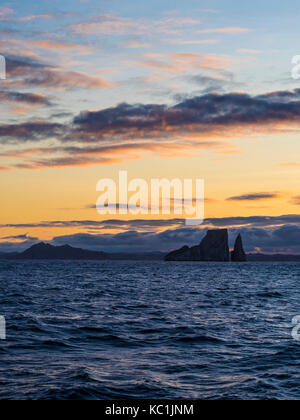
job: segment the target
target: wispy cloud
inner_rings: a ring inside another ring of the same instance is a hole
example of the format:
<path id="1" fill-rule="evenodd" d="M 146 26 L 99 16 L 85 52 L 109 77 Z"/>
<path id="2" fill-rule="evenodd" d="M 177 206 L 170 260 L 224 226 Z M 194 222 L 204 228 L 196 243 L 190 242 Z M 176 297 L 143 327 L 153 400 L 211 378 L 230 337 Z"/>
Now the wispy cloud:
<path id="1" fill-rule="evenodd" d="M 228 201 L 258 201 L 272 199 L 277 199 L 282 197 L 282 195 L 278 193 L 250 193 L 252 194 L 248 194 L 237 196 L 235 196 L 227 198 Z"/>
<path id="2" fill-rule="evenodd" d="M 238 49 L 238 52 L 242 54 L 261 54 L 262 52 L 262 51 L 255 49 L 250 49 L 240 48 L 242 49 Z"/>
<path id="3" fill-rule="evenodd" d="M 177 45 L 214 45 L 220 42 L 216 39 L 197 39 L 192 40 L 176 39 L 170 39 L 166 41 L 167 43 Z"/>
<path id="4" fill-rule="evenodd" d="M 300 162 L 286 162 L 288 163 L 284 163 L 280 164 L 281 167 L 292 168 L 300 168 Z"/>
<path id="5" fill-rule="evenodd" d="M 125 40 L 121 42 L 120 41 L 120 45 L 125 48 L 132 49 L 147 49 L 151 48 L 152 44 L 142 39 L 136 38 L 133 38 Z"/>
<path id="6" fill-rule="evenodd" d="M 214 28 L 198 30 L 196 33 L 201 34 L 241 34 L 251 32 L 251 29 L 247 28 L 239 27 L 224 27 L 220 28 Z"/>
<path id="7" fill-rule="evenodd" d="M 174 218 L 172 219 L 141 219 L 123 220 L 119 219 L 97 220 L 67 220 L 45 221 L 33 223 L 20 223 L 0 224 L 0 228 L 7 229 L 30 229 L 51 228 L 55 229 L 59 228 L 98 229 L 104 229 L 109 230 L 113 229 L 142 231 L 145 230 L 162 230 L 168 228 L 179 228 L 185 226 L 185 219 Z M 270 216 L 227 217 L 213 218 L 206 218 L 202 225 L 197 230 L 204 228 L 238 228 L 242 227 L 255 228 L 277 228 L 286 225 L 296 225 L 300 227 L 300 215 L 296 214 L 289 214 L 291 215 Z M 190 228 L 186 228 L 186 232 L 190 232 Z"/>
<path id="8" fill-rule="evenodd" d="M 204 69 L 215 70 L 225 70 L 230 66 L 231 58 L 225 55 L 205 54 L 195 53 L 177 52 L 179 53 L 160 54 L 156 53 L 145 53 L 136 64 L 143 67 L 164 71 L 178 73 L 187 71 Z"/>
<path id="9" fill-rule="evenodd" d="M 158 20 L 136 19 L 122 17 L 114 15 L 100 15 L 71 25 L 70 26 L 71 31 L 83 35 L 122 35 L 135 34 L 133 35 L 155 33 L 166 34 L 180 34 L 183 28 L 201 24 L 201 19 L 190 17 L 171 16 Z"/>
<path id="10" fill-rule="evenodd" d="M 52 104 L 50 100 L 46 97 L 46 95 L 41 94 L 29 93 L 25 93 L 13 91 L 4 90 L 0 90 L 0 99 L 1 103 L 14 104 L 18 104 L 20 103 L 32 106 L 51 106 Z"/>
<path id="11" fill-rule="evenodd" d="M 31 58 L 11 56 L 7 56 L 7 57 L 7 71 L 8 79 L 5 83 L 5 86 L 19 89 L 39 87 L 57 89 L 75 89 L 79 88 L 86 89 L 93 89 L 112 88 L 116 86 L 112 83 L 100 77 L 76 71 L 66 70 L 64 68 L 54 67 L 49 64 L 38 61 Z"/>
<path id="12" fill-rule="evenodd" d="M 296 205 L 300 205 L 300 196 L 294 196 L 293 198 L 292 196 L 291 203 L 291 204 Z"/>

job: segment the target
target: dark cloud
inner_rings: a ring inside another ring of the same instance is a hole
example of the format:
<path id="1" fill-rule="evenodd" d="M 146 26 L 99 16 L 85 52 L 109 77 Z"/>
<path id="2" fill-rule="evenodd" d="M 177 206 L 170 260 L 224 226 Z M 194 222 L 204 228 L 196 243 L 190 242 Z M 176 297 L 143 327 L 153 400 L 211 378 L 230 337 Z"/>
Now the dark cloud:
<path id="1" fill-rule="evenodd" d="M 180 229 L 172 231 L 166 231 L 161 233 L 145 232 L 129 231 L 116 234 L 103 234 L 99 235 L 83 234 L 68 235 L 54 238 L 52 243 L 58 245 L 68 243 L 74 246 L 78 246 L 90 249 L 102 249 L 107 251 L 105 252 L 153 252 L 157 251 L 166 252 L 173 247 L 179 247 L 183 244 L 194 240 L 198 243 L 202 233 L 197 229 Z"/>
<path id="2" fill-rule="evenodd" d="M 3 54 L 6 59 L 6 68 L 7 78 L 9 79 L 22 76 L 26 76 L 32 72 L 38 70 L 42 70 L 50 66 L 43 63 L 41 63 L 32 58 L 29 57 L 15 56 Z"/>
<path id="3" fill-rule="evenodd" d="M 300 115 L 300 90 L 296 90 L 288 95 L 289 100 L 278 95 L 252 96 L 242 93 L 218 94 L 213 93 L 188 99 L 172 107 L 164 105 L 130 105 L 126 103 L 121 104 L 116 107 L 98 111 L 91 111 L 83 112 L 74 119 L 74 132 L 86 133 L 86 138 L 101 139 L 108 135 L 114 138 L 125 136 L 130 137 L 134 135 L 141 138 L 163 138 L 197 131 L 200 135 L 210 133 L 221 127 L 258 125 L 288 121 L 297 121 Z"/>
<path id="4" fill-rule="evenodd" d="M 276 193 L 251 193 L 253 194 L 248 194 L 237 196 L 235 196 L 227 198 L 228 201 L 256 201 L 270 199 L 276 199 L 281 197 L 280 194 Z"/>
<path id="5" fill-rule="evenodd" d="M 0 252 L 7 253 L 21 252 L 28 248 L 39 241 L 39 239 L 35 237 L 32 237 L 27 234 L 23 234 L 21 235 L 9 236 L 2 238 L 0 238 Z"/>
<path id="6" fill-rule="evenodd" d="M 43 70 L 35 73 L 36 74 L 28 74 L 26 78 L 22 82 L 22 86 L 41 87 L 45 87 L 55 89 L 68 89 L 70 90 L 78 88 L 89 89 L 108 88 L 112 88 L 115 86 L 111 83 L 107 82 L 100 78 L 95 76 L 91 76 L 86 74 L 74 71 L 68 71 L 60 69 L 47 68 L 43 68 Z"/>
<path id="7" fill-rule="evenodd" d="M 242 87 L 242 84 L 235 81 L 234 76 L 232 73 L 225 71 L 221 71 L 218 77 L 214 77 L 208 76 L 201 74 L 191 76 L 184 79 L 196 85 L 199 89 L 202 94 L 207 94 L 215 92 L 223 93 L 237 89 Z"/>
<path id="8" fill-rule="evenodd" d="M 96 235 L 88 234 L 77 234 L 53 238 L 53 244 L 60 245 L 67 243 L 75 246 L 98 250 L 103 250 L 107 252 L 152 252 L 156 251 L 167 252 L 173 249 L 179 248 L 187 244 L 188 246 L 199 244 L 206 233 L 207 229 L 178 228 L 180 229 L 169 230 L 159 233 L 130 231 L 117 234 Z M 267 229 L 259 228 L 247 228 L 231 229 L 229 235 L 229 241 L 231 249 L 238 233 L 242 233 L 245 248 L 247 252 L 278 253 L 283 253 L 300 254 L 300 226 L 292 225 L 285 225 L 278 228 Z"/>
<path id="9" fill-rule="evenodd" d="M 39 141 L 47 139 L 51 137 L 57 136 L 61 136 L 63 131 L 63 126 L 57 123 L 51 123 L 41 120 L 37 121 L 28 122 L 17 124 L 4 124 L 0 125 L 0 142 L 5 144 L 6 143 L 14 143 L 28 141 Z"/>
<path id="10" fill-rule="evenodd" d="M 21 56 L 19 57 L 3 54 L 6 59 L 6 66 L 7 78 L 8 80 L 12 79 L 12 86 L 20 88 L 32 88 L 37 87 L 41 88 L 64 89 L 70 90 L 79 88 L 88 89 L 113 88 L 113 84 L 102 79 L 102 78 L 75 71 L 68 71 L 61 67 L 57 67 L 45 62 L 35 60 L 33 57 L 27 57 Z"/>
<path id="11" fill-rule="evenodd" d="M 1 238 L 1 240 L 12 240 L 21 241 L 28 240 L 35 241 L 39 239 L 35 237 L 31 237 L 27 234 L 23 234 L 21 235 L 17 235 L 9 236 Z"/>
<path id="12" fill-rule="evenodd" d="M 183 220 L 179 219 L 165 220 L 144 220 L 140 219 L 124 221 L 114 219 L 103 221 L 91 221 L 87 220 L 77 221 L 57 221 L 32 224 L 22 224 L 0 225 L 3 228 L 20 228 L 24 229 L 35 228 L 74 228 L 88 230 L 88 233 L 79 233 L 53 237 L 52 243 L 56 245 L 69 244 L 73 246 L 110 252 L 150 252 L 157 251 L 166 252 L 170 250 L 179 248 L 185 245 L 195 245 L 200 243 L 208 228 L 229 228 L 229 238 L 230 246 L 233 247 L 234 241 L 238 233 L 242 234 L 246 252 L 281 253 L 300 254 L 300 215 L 285 215 L 277 217 L 258 216 L 239 218 L 206 219 L 204 225 L 193 228 L 186 227 Z M 5 236 L 0 244 L 0 251 L 11 251 L 22 250 L 38 241 L 34 236 L 23 235 Z M 120 232 L 116 234 L 102 232 L 106 229 L 115 229 Z"/>
<path id="13" fill-rule="evenodd" d="M 98 220 L 80 220 L 58 221 L 45 221 L 37 223 L 15 224 L 1 224 L 0 228 L 19 228 L 23 229 L 36 228 L 70 228 L 93 229 L 144 230 L 155 230 L 167 228 L 176 228 L 185 226 L 185 219 L 175 218 L 173 219 L 144 219 L 122 220 L 118 219 Z M 269 228 L 278 227 L 285 225 L 300 225 L 300 215 L 293 215 L 271 216 L 226 217 L 222 218 L 209 218 L 205 219 L 202 225 L 198 229 L 204 227 L 226 228 L 247 227 Z M 189 232 L 189 228 L 185 228 Z"/>
<path id="14" fill-rule="evenodd" d="M 122 229 L 126 230 L 131 229 L 137 229 L 141 230 L 150 229 L 156 229 L 170 227 L 176 227 L 184 224 L 184 219 L 158 220 L 160 219 L 150 220 L 139 219 L 133 220 L 126 220 L 113 219 L 101 221 L 86 220 L 64 221 L 47 221 L 38 223 L 16 224 L 12 224 L 0 225 L 0 228 L 20 228 L 24 229 L 31 228 L 74 228 L 97 229 Z"/>
<path id="15" fill-rule="evenodd" d="M 246 250 L 248 252 L 279 253 L 300 254 L 300 240 L 299 242 L 300 229 L 300 225 L 284 225 L 277 228 L 265 229 L 267 228 L 244 228 L 231 231 L 231 236 L 234 236 L 238 232 L 242 234 Z"/>
<path id="16" fill-rule="evenodd" d="M 233 152 L 228 139 L 238 136 L 270 132 L 284 131 L 287 124 L 299 125 L 300 109 L 300 89 L 293 91 L 268 93 L 264 95 L 252 96 L 242 93 L 217 94 L 213 93 L 186 99 L 174 106 L 151 104 L 139 104 L 133 105 L 122 103 L 115 107 L 94 111 L 85 111 L 76 116 L 71 123 L 59 124 L 52 124 L 47 121 L 31 122 L 12 125 L 0 125 L 0 140 L 11 138 L 16 142 L 30 139 L 44 141 L 54 136 L 59 144 L 53 153 L 62 155 L 55 158 L 47 153 L 46 158 L 33 159 L 27 158 L 16 167 L 34 169 L 40 168 L 118 163 L 126 159 L 137 159 L 146 151 L 167 156 L 177 156 L 185 152 L 206 149 L 219 152 Z M 83 86 L 87 83 L 98 83 L 97 80 L 84 81 L 84 75 L 65 74 L 53 69 L 54 78 L 48 79 L 49 74 L 42 72 L 40 82 L 47 80 L 51 85 L 64 86 L 67 82 L 72 86 Z M 25 71 L 19 62 L 15 69 Z M 73 143 L 73 147 L 65 147 L 69 143 Z M 34 75 L 29 77 L 33 84 Z"/>
<path id="17" fill-rule="evenodd" d="M 278 226 L 286 224 L 300 224 L 300 215 L 294 214 L 296 215 L 292 215 L 272 216 L 259 216 L 237 217 L 211 218 L 205 219 L 204 225 L 205 224 L 216 227 L 225 227 L 244 226 L 263 227 L 267 227 Z"/>
<path id="18" fill-rule="evenodd" d="M 44 95 L 40 94 L 29 93 L 25 93 L 13 91 L 4 90 L 0 90 L 0 101 L 3 103 L 14 103 L 18 104 L 19 103 L 34 106 L 52 106 L 52 104 L 50 100 Z"/>
<path id="19" fill-rule="evenodd" d="M 62 112 L 57 112 L 51 115 L 50 118 L 51 119 L 69 118 L 70 118 L 74 115 L 72 113 L 64 111 L 60 111 Z"/>

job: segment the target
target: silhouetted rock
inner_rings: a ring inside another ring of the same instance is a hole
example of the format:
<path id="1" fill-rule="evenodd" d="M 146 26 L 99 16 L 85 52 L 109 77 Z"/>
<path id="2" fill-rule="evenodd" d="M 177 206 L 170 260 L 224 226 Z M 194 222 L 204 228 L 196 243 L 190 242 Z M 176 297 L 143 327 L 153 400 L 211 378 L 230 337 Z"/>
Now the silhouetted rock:
<path id="1" fill-rule="evenodd" d="M 168 254 L 165 258 L 166 261 L 200 261 L 229 262 L 230 258 L 229 248 L 228 243 L 228 232 L 226 228 L 221 230 L 212 230 L 208 231 L 206 237 L 202 240 L 201 245 L 190 248 L 187 246 L 185 246 L 179 250 L 174 251 Z"/>
<path id="2" fill-rule="evenodd" d="M 234 262 L 245 262 L 247 261 L 247 257 L 244 251 L 243 247 L 242 238 L 240 234 L 239 234 L 235 242 L 234 249 L 231 254 L 231 260 Z"/>
<path id="3" fill-rule="evenodd" d="M 165 258 L 166 261 L 190 261 L 191 259 L 191 249 L 187 246 L 185 246 L 178 250 L 176 250 L 168 254 Z"/>
<path id="4" fill-rule="evenodd" d="M 108 255 L 103 252 L 85 250 L 78 248 L 74 248 L 68 245 L 60 246 L 55 246 L 48 244 L 42 243 L 34 245 L 27 250 L 13 257 L 15 259 L 43 259 L 52 260 L 56 259 L 65 260 L 100 260 L 109 259 Z"/>
<path id="5" fill-rule="evenodd" d="M 202 241 L 200 245 L 200 252 L 202 261 L 213 261 L 228 262 L 230 259 L 229 249 L 228 242 L 228 229 L 223 229 L 221 230 L 212 230 L 208 231 L 206 237 Z"/>

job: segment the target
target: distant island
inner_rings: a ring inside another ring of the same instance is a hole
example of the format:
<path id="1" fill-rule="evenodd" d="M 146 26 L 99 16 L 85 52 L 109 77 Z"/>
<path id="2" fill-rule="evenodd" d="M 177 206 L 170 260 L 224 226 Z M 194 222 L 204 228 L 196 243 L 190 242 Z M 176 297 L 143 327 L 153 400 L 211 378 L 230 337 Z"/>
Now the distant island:
<path id="1" fill-rule="evenodd" d="M 230 252 L 228 241 L 228 233 L 227 229 L 221 229 L 219 230 L 209 230 L 204 238 L 198 246 L 191 247 L 185 246 L 178 250 L 173 251 L 167 254 L 159 251 L 155 252 L 141 253 L 107 253 L 100 251 L 87 250 L 70 246 L 71 245 L 56 246 L 42 242 L 34 245 L 23 252 L 17 253 L 0 253 L 0 259 L 9 260 L 84 260 L 102 261 L 106 260 L 157 261 L 167 261 L 230 262 L 228 261 L 237 262 L 300 262 L 300 255 L 276 254 L 262 254 L 258 253 L 248 254 L 244 253 L 243 242 L 240 234 L 235 241 L 234 249 Z"/>
<path id="2" fill-rule="evenodd" d="M 21 253 L 12 254 L 8 254 L 7 257 L 9 259 L 19 259 L 24 260 L 31 259 L 35 260 L 39 259 L 50 260 L 58 259 L 69 260 L 102 260 L 109 259 L 109 257 L 106 253 L 102 252 L 85 250 L 80 248 L 74 248 L 68 245 L 60 246 L 55 246 L 48 244 L 42 242 L 33 246 Z"/>
<path id="3" fill-rule="evenodd" d="M 209 230 L 203 240 L 201 241 L 200 245 L 190 248 L 186 246 L 170 253 L 165 257 L 165 261 L 192 261 L 215 262 L 227 262 L 231 261 L 236 262 L 247 262 L 247 257 L 244 251 L 241 235 L 238 235 L 234 246 L 234 250 L 230 253 L 228 241 L 228 229 L 221 229 L 219 230 Z"/>
<path id="4" fill-rule="evenodd" d="M 185 246 L 178 250 L 173 251 L 164 257 L 165 261 L 176 261 L 221 262 L 247 262 L 245 261 L 254 262 L 295 262 L 300 261 L 300 255 L 270 254 L 246 254 L 244 250 L 242 238 L 240 234 L 237 237 L 234 246 L 234 248 L 230 253 L 228 241 L 228 229 L 220 229 L 218 230 L 209 230 L 204 238 L 199 245 L 192 247 Z"/>

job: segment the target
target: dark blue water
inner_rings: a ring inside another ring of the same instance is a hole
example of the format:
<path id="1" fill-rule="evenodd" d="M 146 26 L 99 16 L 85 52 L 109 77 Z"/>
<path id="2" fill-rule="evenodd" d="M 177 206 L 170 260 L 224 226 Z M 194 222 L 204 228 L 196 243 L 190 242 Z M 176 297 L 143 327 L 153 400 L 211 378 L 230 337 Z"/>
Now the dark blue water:
<path id="1" fill-rule="evenodd" d="M 0 261 L 0 315 L 5 315 L 7 322 L 7 341 L 0 341 L 0 399 L 116 399 L 139 398 L 222 399 L 300 399 L 300 344 L 291 338 L 291 319 L 300 313 L 300 264 L 257 263 L 233 264 L 138 262 L 8 262 Z"/>

